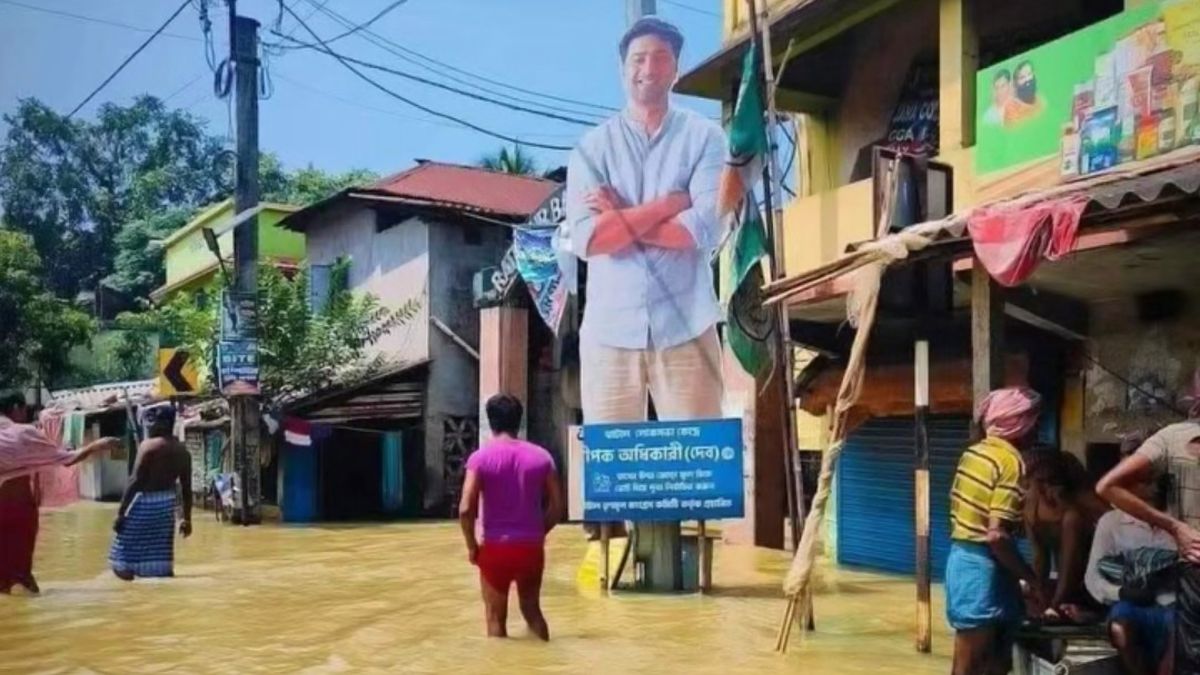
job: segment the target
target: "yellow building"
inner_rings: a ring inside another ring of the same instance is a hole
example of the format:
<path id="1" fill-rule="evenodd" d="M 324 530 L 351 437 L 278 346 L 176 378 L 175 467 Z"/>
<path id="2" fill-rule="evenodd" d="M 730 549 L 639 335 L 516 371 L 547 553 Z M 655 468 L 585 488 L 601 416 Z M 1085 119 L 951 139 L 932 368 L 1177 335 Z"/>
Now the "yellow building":
<path id="1" fill-rule="evenodd" d="M 206 244 L 203 229 L 211 229 L 215 234 L 227 266 L 231 266 L 233 258 L 233 232 L 237 223 L 232 199 L 226 199 L 209 207 L 163 241 L 166 278 L 165 284 L 151 293 L 152 300 L 159 302 L 178 291 L 200 289 L 216 278 L 219 272 L 218 261 Z M 296 267 L 305 259 L 305 238 L 303 234 L 280 227 L 279 222 L 298 209 L 286 204 L 262 203 L 252 212 L 258 215 L 259 260 L 285 267 Z"/>
<path id="2" fill-rule="evenodd" d="M 1200 52 L 1193 37 L 1200 10 L 1198 0 L 757 0 L 769 30 L 770 59 L 775 68 L 777 110 L 795 122 L 796 197 L 784 200 L 782 212 L 785 275 L 795 276 L 838 260 L 856 245 L 876 238 L 883 181 L 874 155 L 879 147 L 927 156 L 934 166 L 911 208 L 887 228 L 947 217 L 962 224 L 983 205 L 1028 214 L 1029 204 L 1066 200 L 1080 204 L 1068 255 L 1001 289 L 973 254 L 973 241 L 961 230 L 927 259 L 936 271 L 905 265 L 886 276 L 862 405 L 866 423 L 842 453 L 838 490 L 852 483 L 857 495 L 834 498 L 839 560 L 897 571 L 912 570 L 913 338 L 920 330 L 932 339 L 932 404 L 939 421 L 931 427 L 934 577 L 944 556 L 946 480 L 966 439 L 972 401 L 1004 381 L 1024 381 L 1042 392 L 1047 401 L 1040 441 L 1074 454 L 1100 472 L 1119 432 L 1172 417 L 1160 400 L 1179 400 L 1197 362 L 1182 345 L 1200 334 L 1196 313 L 1184 311 L 1197 273 L 1186 259 L 1197 238 L 1184 224 L 1194 223 L 1200 172 Z M 844 326 L 849 277 L 834 272 L 787 301 L 792 340 L 827 356 L 834 366 L 808 383 L 827 402 L 853 332 Z M 733 103 L 750 34 L 747 0 L 724 0 L 723 48 L 679 79 L 677 92 Z M 755 459 L 756 510 L 779 509 L 779 493 L 761 468 L 783 462 L 756 448 Z M 932 319 L 913 299 L 937 277 L 945 301 Z M 801 428 L 802 450 L 822 443 L 820 418 L 808 418 Z M 1121 379 L 1140 383 L 1126 392 Z"/>

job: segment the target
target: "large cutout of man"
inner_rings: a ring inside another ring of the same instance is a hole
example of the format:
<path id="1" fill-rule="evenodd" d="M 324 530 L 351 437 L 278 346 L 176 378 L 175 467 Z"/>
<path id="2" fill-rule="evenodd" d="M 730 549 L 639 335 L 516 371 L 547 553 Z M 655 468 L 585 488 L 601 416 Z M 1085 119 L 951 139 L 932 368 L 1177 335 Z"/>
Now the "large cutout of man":
<path id="1" fill-rule="evenodd" d="M 637 21 L 620 40 L 619 51 L 627 103 L 623 110 L 586 134 L 569 158 L 566 192 L 567 231 L 574 254 L 588 262 L 588 286 L 580 339 L 582 405 L 585 423 L 645 421 L 649 394 L 659 419 L 708 419 L 721 417 L 723 390 L 720 347 L 715 327 L 719 314 L 710 261 L 721 234 L 716 208 L 719 177 L 725 161 L 725 138 L 720 126 L 697 113 L 670 105 L 669 95 L 676 80 L 683 35 L 671 24 L 650 16 Z"/>

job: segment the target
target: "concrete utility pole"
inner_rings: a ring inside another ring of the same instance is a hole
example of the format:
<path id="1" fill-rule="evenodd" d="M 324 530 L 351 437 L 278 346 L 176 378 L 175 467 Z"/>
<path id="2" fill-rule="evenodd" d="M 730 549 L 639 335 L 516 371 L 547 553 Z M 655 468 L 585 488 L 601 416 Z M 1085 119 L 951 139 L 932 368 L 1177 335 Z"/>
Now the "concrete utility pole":
<path id="1" fill-rule="evenodd" d="M 627 25 L 631 25 L 644 16 L 653 15 L 657 14 L 656 0 L 626 0 Z"/>
<path id="2" fill-rule="evenodd" d="M 240 215 L 259 206 L 258 80 L 258 22 L 253 19 L 236 15 L 236 3 L 230 0 L 229 5 L 231 25 L 231 57 L 235 67 L 236 141 L 236 174 L 234 213 Z M 259 402 L 256 396 L 238 395 L 230 398 L 232 421 L 232 438 L 236 468 L 241 486 L 241 519 L 243 526 L 260 522 Z M 253 298 L 256 316 L 258 243 L 257 215 L 252 215 L 237 225 L 234 231 L 234 251 L 235 271 L 233 300 L 240 298 Z"/>

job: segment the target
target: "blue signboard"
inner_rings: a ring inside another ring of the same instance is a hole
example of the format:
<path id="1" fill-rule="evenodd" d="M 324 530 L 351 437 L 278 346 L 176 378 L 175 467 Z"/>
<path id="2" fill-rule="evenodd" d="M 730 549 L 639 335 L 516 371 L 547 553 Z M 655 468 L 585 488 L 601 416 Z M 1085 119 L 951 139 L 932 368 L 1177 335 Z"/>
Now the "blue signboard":
<path id="1" fill-rule="evenodd" d="M 220 380 L 220 388 L 224 394 L 257 394 L 259 374 L 257 357 L 258 353 L 256 340 L 246 340 L 234 341 L 222 340 L 218 346 L 218 369 Z"/>
<path id="2" fill-rule="evenodd" d="M 669 521 L 738 518 L 744 515 L 742 423 L 740 419 L 584 425 L 583 430 L 584 520 L 598 522 L 623 520 L 634 521 Z"/>

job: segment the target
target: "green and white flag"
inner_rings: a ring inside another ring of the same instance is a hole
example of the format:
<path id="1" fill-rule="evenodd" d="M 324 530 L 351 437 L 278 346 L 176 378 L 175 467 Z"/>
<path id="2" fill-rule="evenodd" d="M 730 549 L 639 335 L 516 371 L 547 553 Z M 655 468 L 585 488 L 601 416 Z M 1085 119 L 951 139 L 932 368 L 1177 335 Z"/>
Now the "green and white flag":
<path id="1" fill-rule="evenodd" d="M 762 169 L 768 146 L 764 115 L 765 111 L 761 77 L 758 71 L 758 46 L 754 45 L 748 50 L 744 60 L 738 97 L 730 123 L 726 165 L 722 173 L 718 196 L 718 215 L 722 217 L 735 212 L 762 177 Z"/>
<path id="2" fill-rule="evenodd" d="M 726 342 L 746 373 L 757 376 L 765 373 L 771 367 L 773 359 L 772 340 L 776 322 L 772 312 L 763 305 L 763 293 L 764 275 L 762 261 L 767 254 L 766 233 L 756 205 L 752 198 L 746 198 L 743 210 L 744 215 L 736 234 L 729 266 L 731 295 L 729 299 L 726 320 Z"/>

